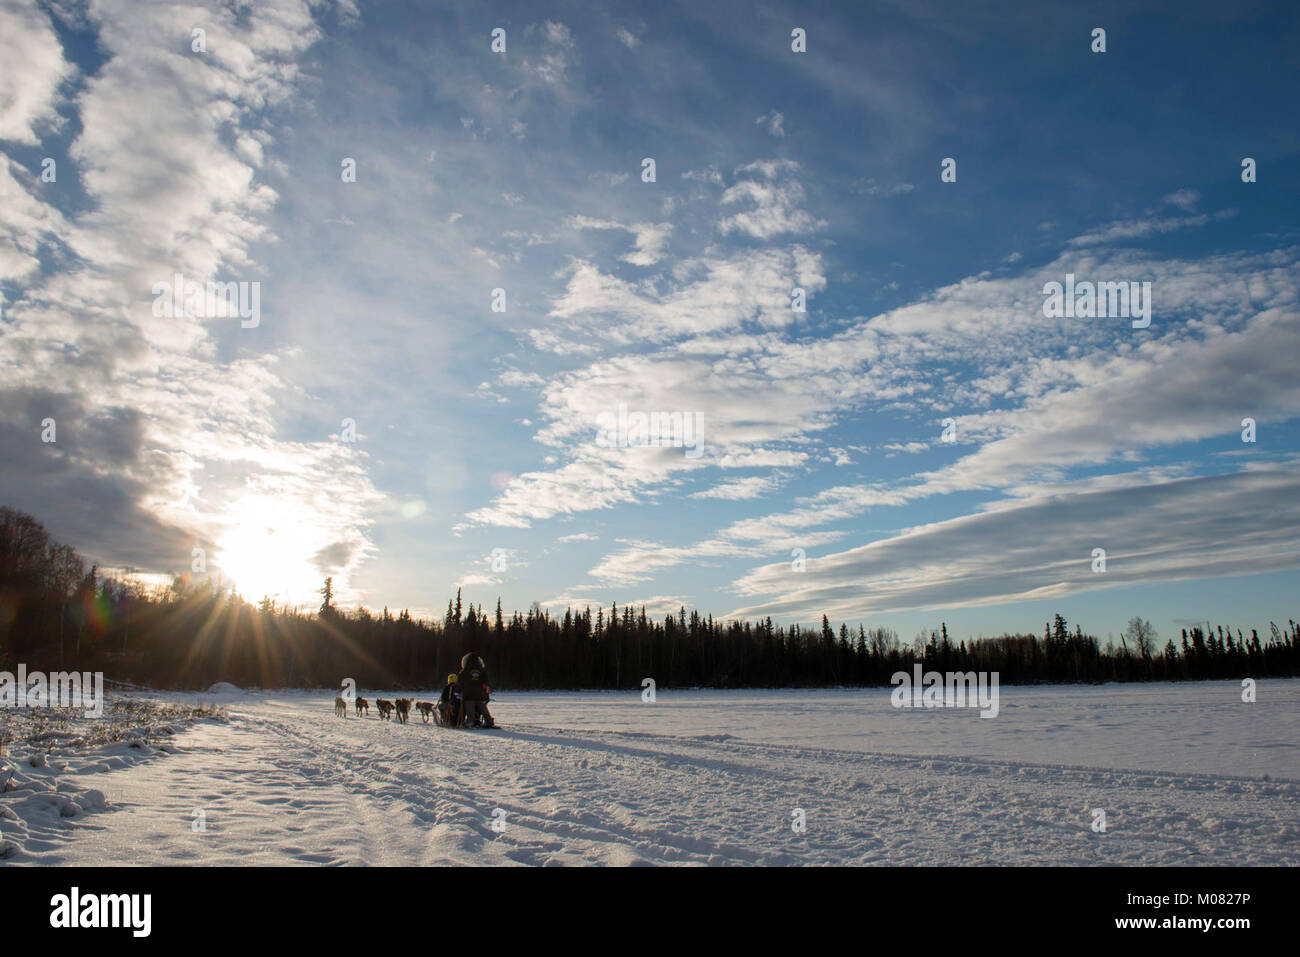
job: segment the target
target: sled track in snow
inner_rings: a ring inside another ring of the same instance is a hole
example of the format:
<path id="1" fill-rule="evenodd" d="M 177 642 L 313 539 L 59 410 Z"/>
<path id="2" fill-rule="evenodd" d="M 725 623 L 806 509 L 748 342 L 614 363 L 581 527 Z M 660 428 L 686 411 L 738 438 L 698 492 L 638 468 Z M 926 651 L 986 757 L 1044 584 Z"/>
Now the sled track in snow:
<path id="1" fill-rule="evenodd" d="M 104 801 L 78 801 L 83 810 L 70 817 L 34 812 L 18 793 L 0 799 L 0 819 L 18 809 L 31 820 L 0 820 L 18 850 L 4 863 L 442 865 L 666 864 L 671 865 L 1300 864 L 1300 780 L 1163 772 L 934 754 L 840 750 L 819 745 L 757 742 L 726 735 L 567 728 L 565 720 L 479 732 L 333 716 L 327 704 L 307 695 L 276 696 L 231 703 L 229 723 L 202 722 L 169 740 L 170 754 L 130 761 L 92 753 L 38 774 L 69 800 L 102 789 Z M 192 817 L 202 809 L 207 829 L 192 832 Z M 1106 831 L 1093 832 L 1096 811 L 1105 811 Z M 806 830 L 795 832 L 796 808 L 804 812 Z"/>
<path id="2" fill-rule="evenodd" d="M 484 863 L 852 864 L 1041 863 L 1100 864 L 1298 863 L 1296 814 L 1300 785 L 1294 781 L 1060 766 L 952 756 L 845 751 L 698 737 L 516 725 L 492 732 L 456 731 L 418 722 L 404 726 L 365 720 L 332 721 L 298 709 L 257 715 L 255 728 L 281 743 L 267 742 L 267 757 L 284 773 L 302 775 L 303 785 L 340 784 L 365 805 L 407 810 L 410 826 L 456 834 L 457 849 Z M 1093 832 L 1093 808 L 1106 811 L 1106 833 Z M 805 812 L 807 830 L 796 834 L 791 825 L 796 807 Z M 505 811 L 505 830 L 493 830 L 493 811 Z M 1275 835 L 1270 846 L 1258 844 L 1263 834 Z"/>
<path id="3" fill-rule="evenodd" d="M 715 845 L 683 835 L 663 834 L 619 822 L 630 820 L 627 803 L 610 806 L 610 819 L 576 806 L 576 813 L 563 813 L 560 803 L 549 796 L 561 791 L 560 786 L 533 779 L 519 770 L 479 775 L 471 774 L 455 774 L 431 752 L 428 738 L 386 749 L 383 754 L 358 754 L 333 742 L 324 750 L 320 740 L 280 722 L 268 723 L 267 729 L 315 751 L 320 762 L 311 769 L 322 779 L 342 784 L 373 800 L 404 803 L 416 820 L 431 825 L 449 824 L 467 829 L 484 841 L 500 845 L 502 856 L 519 863 L 546 863 L 539 856 L 562 852 L 575 842 L 592 847 L 627 848 L 644 855 L 647 862 L 710 863 L 733 860 L 746 863 L 787 863 L 739 846 Z M 594 783 L 595 774 L 590 769 L 565 789 L 584 791 Z M 499 834 L 492 830 L 492 812 L 499 808 L 507 813 L 505 830 Z M 425 725 L 431 735 L 460 737 L 459 732 Z M 423 773 L 401 769 L 404 765 L 422 767 L 432 758 L 437 763 Z M 463 742 L 461 758 L 471 758 L 477 743 Z M 636 863 L 634 859 L 620 859 L 610 863 Z M 505 737 L 508 733 L 497 731 L 492 736 Z"/>

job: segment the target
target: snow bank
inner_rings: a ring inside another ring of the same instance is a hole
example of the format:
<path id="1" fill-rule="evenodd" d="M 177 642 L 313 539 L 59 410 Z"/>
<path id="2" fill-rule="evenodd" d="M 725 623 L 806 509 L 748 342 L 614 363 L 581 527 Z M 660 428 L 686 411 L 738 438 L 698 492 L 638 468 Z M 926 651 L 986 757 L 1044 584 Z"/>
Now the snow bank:
<path id="1" fill-rule="evenodd" d="M 207 688 L 207 695 L 223 697 L 223 698 L 242 697 L 245 693 L 243 689 L 229 682 L 219 682 Z"/>
<path id="2" fill-rule="evenodd" d="M 217 709 L 132 696 L 109 695 L 102 715 L 94 719 L 75 709 L 43 708 L 8 709 L 0 713 L 0 731 L 6 739 L 5 755 L 0 760 L 0 863 L 31 861 L 33 850 L 54 846 L 76 833 L 72 828 L 86 813 L 106 811 L 110 806 L 103 787 L 97 786 L 99 777 L 181 750 L 171 739 L 198 720 L 226 721 L 225 715 Z"/>

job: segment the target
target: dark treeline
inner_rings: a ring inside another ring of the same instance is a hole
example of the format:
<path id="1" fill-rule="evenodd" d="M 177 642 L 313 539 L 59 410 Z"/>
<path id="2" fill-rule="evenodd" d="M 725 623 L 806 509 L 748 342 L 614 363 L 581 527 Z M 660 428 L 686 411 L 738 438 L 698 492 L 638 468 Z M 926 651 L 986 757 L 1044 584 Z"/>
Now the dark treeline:
<path id="1" fill-rule="evenodd" d="M 1117 642 L 1101 643 L 1058 615 L 1041 633 L 952 642 L 944 625 L 905 643 L 889 628 L 822 624 L 812 628 L 715 619 L 682 609 L 657 620 L 632 607 L 566 610 L 561 617 L 534 607 L 526 614 L 463 604 L 459 591 L 440 622 L 414 619 L 406 612 L 342 611 L 334 606 L 330 580 L 326 581 L 319 610 L 282 608 L 266 598 L 257 606 L 212 585 L 181 576 L 152 592 L 136 582 L 102 577 L 70 548 L 53 542 L 35 518 L 0 507 L 0 670 L 100 670 L 113 679 L 166 688 L 202 688 L 222 680 L 248 687 L 336 687 L 346 677 L 363 687 L 437 688 L 468 649 L 484 655 L 497 688 L 638 688 L 647 676 L 661 686 L 756 687 L 888 684 L 891 675 L 919 663 L 927 670 L 998 672 L 1002 683 L 1129 681 L 1294 676 L 1300 671 L 1300 625 L 1270 626 L 1267 634 L 1222 627 L 1194 627 L 1162 645 L 1148 623 L 1135 617 Z"/>

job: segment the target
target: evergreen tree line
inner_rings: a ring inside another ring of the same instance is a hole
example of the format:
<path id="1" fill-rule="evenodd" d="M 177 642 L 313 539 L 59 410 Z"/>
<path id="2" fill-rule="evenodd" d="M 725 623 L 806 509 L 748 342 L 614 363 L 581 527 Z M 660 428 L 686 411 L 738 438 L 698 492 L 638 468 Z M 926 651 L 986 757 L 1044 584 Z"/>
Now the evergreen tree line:
<path id="1" fill-rule="evenodd" d="M 463 604 L 459 591 L 440 622 L 413 618 L 408 611 L 339 610 L 333 602 L 332 580 L 326 580 L 318 610 L 283 607 L 266 598 L 256 606 L 230 592 L 183 575 L 157 590 L 102 576 L 67 546 L 55 544 L 35 518 L 0 507 L 0 669 L 103 671 L 112 679 L 164 688 L 202 688 L 222 680 L 248 687 L 335 687 L 349 677 L 360 687 L 437 688 L 469 649 L 484 656 L 496 688 L 636 689 L 648 677 L 661 686 L 747 687 L 885 685 L 893 674 L 921 664 L 925 670 L 998 672 L 1001 683 L 1131 681 L 1293 676 L 1300 672 L 1300 624 L 1270 625 L 1267 636 L 1221 626 L 1194 627 L 1161 646 L 1149 623 L 1135 617 L 1116 643 L 1103 644 L 1057 615 L 1041 633 L 952 642 L 944 625 L 904 643 L 891 628 L 834 626 L 824 615 L 819 627 L 716 619 L 683 609 L 655 620 L 641 607 L 566 609 L 561 617 L 534 606 L 525 614 Z"/>

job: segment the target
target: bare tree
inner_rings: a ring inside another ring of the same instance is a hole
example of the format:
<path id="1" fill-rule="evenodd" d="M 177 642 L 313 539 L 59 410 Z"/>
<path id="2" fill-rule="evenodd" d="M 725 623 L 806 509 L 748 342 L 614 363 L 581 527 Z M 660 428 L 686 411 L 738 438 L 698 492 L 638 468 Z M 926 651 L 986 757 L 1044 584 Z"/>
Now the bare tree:
<path id="1" fill-rule="evenodd" d="M 1150 661 L 1157 636 L 1157 632 L 1150 622 L 1135 615 L 1129 622 L 1122 635 L 1136 645 L 1143 660 Z"/>
<path id="2" fill-rule="evenodd" d="M 878 626 L 867 632 L 871 652 L 874 656 L 882 658 L 891 651 L 897 650 L 899 646 L 899 640 L 897 634 L 893 630 Z"/>

